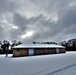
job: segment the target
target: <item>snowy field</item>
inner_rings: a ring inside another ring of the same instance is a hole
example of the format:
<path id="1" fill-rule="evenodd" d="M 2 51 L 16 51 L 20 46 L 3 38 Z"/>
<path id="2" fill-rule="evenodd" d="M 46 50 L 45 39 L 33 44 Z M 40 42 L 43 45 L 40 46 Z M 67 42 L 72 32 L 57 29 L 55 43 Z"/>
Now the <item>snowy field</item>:
<path id="1" fill-rule="evenodd" d="M 18 57 L 14 58 L 10 57 L 13 55 L 8 55 L 7 59 L 5 56 L 6 55 L 0 55 L 0 75 L 76 75 L 76 52 L 67 52 L 63 54 L 55 54 L 36 56 L 22 57 Z"/>

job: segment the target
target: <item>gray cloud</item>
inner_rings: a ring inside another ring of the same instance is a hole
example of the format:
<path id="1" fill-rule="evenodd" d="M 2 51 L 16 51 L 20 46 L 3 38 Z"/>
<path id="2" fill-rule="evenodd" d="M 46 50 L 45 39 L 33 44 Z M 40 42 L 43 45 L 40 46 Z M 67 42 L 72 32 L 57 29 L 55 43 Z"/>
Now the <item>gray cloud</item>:
<path id="1" fill-rule="evenodd" d="M 13 17 L 13 20 L 14 24 L 18 26 L 21 30 L 25 30 L 27 25 L 28 20 L 24 17 L 23 18 L 20 14 L 16 13 L 15 13 Z"/>
<path id="2" fill-rule="evenodd" d="M 1 35 L 0 39 L 2 40 L 3 39 L 8 39 L 10 40 L 15 39 L 23 41 L 25 43 L 30 43 L 34 41 L 53 41 L 60 42 L 60 41 L 75 37 L 76 33 L 75 34 L 76 30 L 76 1 L 74 0 L 65 0 L 67 1 L 61 0 L 39 0 L 41 1 L 37 0 L 17 0 L 19 1 L 11 0 L 12 1 L 8 0 L 0 0 L 0 12 L 1 14 L 0 21 L 1 19 L 0 24 L 0 37 Z M 33 33 L 32 35 L 28 37 L 28 36 L 24 38 L 21 38 L 22 35 L 26 35 L 28 31 L 29 32 L 32 31 Z M 2 22 L 4 19 L 4 21 L 6 20 L 7 22 Z M 3 27 L 1 26 L 6 25 Z M 7 33 L 7 37 L 6 35 Z"/>

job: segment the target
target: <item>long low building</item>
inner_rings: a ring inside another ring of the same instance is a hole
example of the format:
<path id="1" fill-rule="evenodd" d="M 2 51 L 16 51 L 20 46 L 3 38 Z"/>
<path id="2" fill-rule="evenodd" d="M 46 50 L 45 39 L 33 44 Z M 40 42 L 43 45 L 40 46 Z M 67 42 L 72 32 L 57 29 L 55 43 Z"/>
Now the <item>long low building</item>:
<path id="1" fill-rule="evenodd" d="M 59 45 L 51 44 L 23 44 L 13 47 L 13 57 L 22 56 L 26 56 L 39 55 L 51 54 L 64 53 L 65 53 L 65 47 Z"/>

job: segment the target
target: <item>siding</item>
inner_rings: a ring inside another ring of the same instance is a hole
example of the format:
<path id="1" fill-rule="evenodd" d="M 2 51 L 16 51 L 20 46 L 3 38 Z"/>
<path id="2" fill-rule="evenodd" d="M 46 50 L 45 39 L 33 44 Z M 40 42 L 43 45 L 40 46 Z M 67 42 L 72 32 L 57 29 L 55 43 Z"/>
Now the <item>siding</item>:
<path id="1" fill-rule="evenodd" d="M 42 54 L 49 54 L 56 53 L 56 49 L 44 48 L 45 49 L 41 48 L 42 49 L 38 48 L 40 49 L 35 49 L 35 55 Z"/>
<path id="2" fill-rule="evenodd" d="M 14 49 L 13 52 L 13 56 L 24 56 L 28 55 L 28 50 L 26 49 Z"/>
<path id="3" fill-rule="evenodd" d="M 57 53 L 56 50 L 56 48 L 34 48 L 34 55 L 38 55 L 49 54 L 53 54 Z M 16 56 L 14 57 L 19 56 L 28 56 L 29 54 L 29 49 L 31 48 L 24 48 L 20 49 L 22 48 L 15 49 L 14 47 L 13 52 L 13 56 Z M 57 48 L 59 49 L 59 53 L 65 53 L 65 48 Z"/>

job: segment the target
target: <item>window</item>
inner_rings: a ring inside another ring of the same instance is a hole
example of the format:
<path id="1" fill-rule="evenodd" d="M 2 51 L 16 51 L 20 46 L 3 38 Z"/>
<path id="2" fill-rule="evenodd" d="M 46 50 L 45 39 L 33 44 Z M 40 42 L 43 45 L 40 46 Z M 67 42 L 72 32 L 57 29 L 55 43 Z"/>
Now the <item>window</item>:
<path id="1" fill-rule="evenodd" d="M 56 52 L 59 53 L 59 49 L 57 48 L 56 47 Z"/>
<path id="2" fill-rule="evenodd" d="M 29 49 L 29 55 L 34 55 L 34 49 Z"/>
<path id="3" fill-rule="evenodd" d="M 19 51 L 19 49 L 16 50 Z"/>

